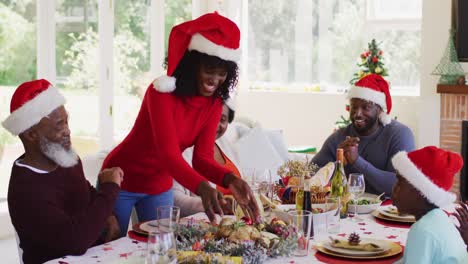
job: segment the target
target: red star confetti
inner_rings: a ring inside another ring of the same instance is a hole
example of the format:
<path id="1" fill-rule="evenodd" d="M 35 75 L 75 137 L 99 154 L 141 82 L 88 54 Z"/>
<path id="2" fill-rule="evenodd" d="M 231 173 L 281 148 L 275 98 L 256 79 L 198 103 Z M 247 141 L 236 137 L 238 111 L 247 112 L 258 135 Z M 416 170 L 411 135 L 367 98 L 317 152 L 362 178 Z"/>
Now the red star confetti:
<path id="1" fill-rule="evenodd" d="M 126 258 L 132 255 L 132 252 L 128 252 L 130 253 L 124 253 L 118 255 L 122 258 Z"/>
<path id="2" fill-rule="evenodd" d="M 391 235 L 386 237 L 388 239 L 394 239 L 398 237 L 399 236 Z"/>
<path id="3" fill-rule="evenodd" d="M 372 232 L 364 232 L 364 234 L 368 235 L 372 234 Z"/>
<path id="4" fill-rule="evenodd" d="M 104 252 L 105 251 L 109 251 L 114 249 L 111 247 L 103 247 Z"/>
<path id="5" fill-rule="evenodd" d="M 346 233 L 342 233 L 340 234 L 336 235 L 338 236 L 345 237 L 346 235 Z"/>

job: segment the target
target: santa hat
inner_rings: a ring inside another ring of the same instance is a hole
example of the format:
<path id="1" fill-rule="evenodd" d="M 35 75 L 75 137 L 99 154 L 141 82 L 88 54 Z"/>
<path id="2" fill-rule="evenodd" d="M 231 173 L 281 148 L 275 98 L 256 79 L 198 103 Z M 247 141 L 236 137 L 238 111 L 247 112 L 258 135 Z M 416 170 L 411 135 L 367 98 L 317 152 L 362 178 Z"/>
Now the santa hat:
<path id="1" fill-rule="evenodd" d="M 381 122 L 384 126 L 391 122 L 391 118 L 389 115 L 391 111 L 392 105 L 392 101 L 391 96 L 389 90 L 389 86 L 387 82 L 380 75 L 374 74 L 369 74 L 358 81 L 351 87 L 348 93 L 347 97 L 348 99 L 357 98 L 373 102 L 379 105 L 383 110 L 379 118 Z"/>
<path id="2" fill-rule="evenodd" d="M 220 15 L 216 12 L 202 15 L 198 18 L 178 25 L 172 28 L 168 42 L 167 75 L 159 76 L 153 83 L 154 88 L 161 92 L 171 92 L 175 90 L 176 79 L 172 76 L 180 61 L 187 50 L 194 50 L 229 61 L 238 61 L 240 57 L 240 33 L 239 29 L 235 23 L 227 18 Z"/>
<path id="3" fill-rule="evenodd" d="M 18 135 L 36 124 L 40 122 L 40 120 L 65 103 L 65 98 L 61 93 L 46 80 L 42 79 L 23 83 L 17 88 L 12 97 L 10 105 L 10 114 L 2 123 L 4 128 L 14 135 Z"/>
<path id="4" fill-rule="evenodd" d="M 443 207 L 453 203 L 456 199 L 456 195 L 450 192 L 453 182 L 454 175 L 463 167 L 463 161 L 460 155 L 455 153 L 432 146 L 429 146 L 409 153 L 404 151 L 398 152 L 392 159 L 392 163 L 394 167 L 399 173 L 403 177 L 412 185 L 430 202 L 439 207 Z"/>

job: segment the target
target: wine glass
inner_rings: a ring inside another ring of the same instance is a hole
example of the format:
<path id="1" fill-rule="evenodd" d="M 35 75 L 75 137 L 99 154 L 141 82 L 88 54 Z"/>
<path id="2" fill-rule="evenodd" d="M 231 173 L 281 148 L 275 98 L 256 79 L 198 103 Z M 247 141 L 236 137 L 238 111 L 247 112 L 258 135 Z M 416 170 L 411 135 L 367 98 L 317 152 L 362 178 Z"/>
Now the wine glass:
<path id="1" fill-rule="evenodd" d="M 147 247 L 146 258 L 146 263 L 151 264 L 158 264 L 175 263 L 177 262 L 176 249 L 176 242 L 175 237 L 173 232 L 155 231 L 157 232 L 150 232 L 148 235 Z"/>
<path id="2" fill-rule="evenodd" d="M 255 182 L 258 186 L 258 195 L 262 203 L 257 205 L 262 206 L 264 203 L 265 217 L 269 219 L 272 210 L 271 206 L 273 202 L 273 187 L 272 174 L 270 169 L 257 169 L 255 175 Z"/>
<path id="3" fill-rule="evenodd" d="M 365 192 L 365 184 L 364 175 L 360 173 L 352 173 L 349 175 L 348 184 L 348 190 L 352 196 L 353 201 L 354 205 L 354 217 L 353 217 L 355 221 L 358 221 L 362 220 L 358 217 L 357 209 L 357 205 L 359 197 L 360 196 Z"/>

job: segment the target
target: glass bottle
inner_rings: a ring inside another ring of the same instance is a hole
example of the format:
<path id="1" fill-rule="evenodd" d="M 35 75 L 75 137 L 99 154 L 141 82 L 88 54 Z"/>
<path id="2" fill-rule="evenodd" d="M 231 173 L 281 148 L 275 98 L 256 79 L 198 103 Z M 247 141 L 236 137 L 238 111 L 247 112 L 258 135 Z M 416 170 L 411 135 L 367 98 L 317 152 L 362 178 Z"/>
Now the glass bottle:
<path id="1" fill-rule="evenodd" d="M 348 213 L 348 201 L 349 195 L 348 191 L 347 180 L 344 169 L 344 153 L 342 148 L 338 148 L 336 154 L 336 159 L 334 172 L 331 181 L 331 197 L 339 197 L 341 202 L 340 217 L 342 218 L 346 218 Z"/>
<path id="2" fill-rule="evenodd" d="M 299 186 L 297 186 L 297 190 L 295 198 L 296 209 L 299 210 L 303 210 L 304 192 L 304 174 L 302 174 L 301 173 L 300 178 Z"/>

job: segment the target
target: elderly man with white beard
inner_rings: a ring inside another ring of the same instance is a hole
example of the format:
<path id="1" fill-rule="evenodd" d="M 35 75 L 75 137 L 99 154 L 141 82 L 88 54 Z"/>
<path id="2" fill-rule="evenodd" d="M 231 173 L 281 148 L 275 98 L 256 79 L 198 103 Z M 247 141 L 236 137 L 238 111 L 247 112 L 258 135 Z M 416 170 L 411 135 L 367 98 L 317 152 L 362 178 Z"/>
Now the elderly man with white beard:
<path id="1" fill-rule="evenodd" d="M 100 191 L 95 190 L 84 177 L 81 161 L 71 146 L 67 112 L 64 107 L 65 99 L 48 81 L 42 79 L 24 83 L 17 88 L 11 100 L 10 116 L 1 124 L 14 135 L 18 135 L 24 146 L 25 152 L 13 164 L 8 193 L 8 204 L 12 222 L 18 234 L 23 254 L 24 263 L 42 263 L 48 260 L 68 255 L 84 254 L 88 248 L 101 241 L 108 241 L 118 236 L 119 232 L 118 224 L 112 212 L 120 187 L 124 172 L 119 168 L 104 169 L 98 176 Z"/>

